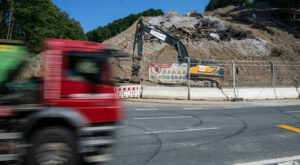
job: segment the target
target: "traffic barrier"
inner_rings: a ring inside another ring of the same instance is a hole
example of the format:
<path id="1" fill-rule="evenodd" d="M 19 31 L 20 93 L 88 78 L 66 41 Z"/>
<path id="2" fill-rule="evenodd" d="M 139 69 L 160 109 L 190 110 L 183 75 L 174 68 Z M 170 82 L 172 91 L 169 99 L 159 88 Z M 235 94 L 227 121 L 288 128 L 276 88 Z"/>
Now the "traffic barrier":
<path id="1" fill-rule="evenodd" d="M 127 85 L 129 86 L 124 86 L 116 87 L 115 89 L 115 93 L 117 97 L 122 98 L 140 98 L 142 91 L 142 86 L 140 85 Z"/>
<path id="2" fill-rule="evenodd" d="M 188 93 L 187 88 L 185 87 L 168 87 L 150 86 L 143 86 L 142 98 L 149 98 L 147 99 L 153 98 L 157 98 L 157 99 L 161 98 L 174 99 L 187 99 Z"/>
<path id="3" fill-rule="evenodd" d="M 268 87 L 264 88 L 243 88 L 245 87 L 234 90 L 233 88 L 225 88 L 221 89 L 217 88 L 190 88 L 190 98 L 193 100 L 231 100 L 236 97 L 250 100 L 269 99 L 285 99 L 300 98 L 300 89 L 295 87 L 288 87 L 272 88 Z M 143 86 L 142 98 L 170 99 L 188 99 L 188 87 L 172 87 L 150 86 Z"/>
<path id="4" fill-rule="evenodd" d="M 295 87 L 287 87 L 283 88 L 282 86 L 282 88 L 278 87 L 280 88 L 275 88 L 275 91 L 278 99 L 284 99 L 295 98 L 299 98 L 300 94 L 299 93 L 299 88 Z"/>
<path id="5" fill-rule="evenodd" d="M 229 90 L 231 89 L 226 89 L 226 93 L 227 93 L 226 95 L 224 90 L 223 92 L 222 89 L 214 88 L 191 88 L 190 91 L 191 91 L 190 96 L 191 99 L 194 100 L 204 99 L 213 100 L 224 100 L 228 98 L 226 97 L 233 97 L 232 92 L 234 92 Z"/>
<path id="6" fill-rule="evenodd" d="M 274 91 L 274 88 L 268 87 L 264 88 L 238 88 L 240 89 L 236 90 L 237 96 L 238 98 L 249 99 L 276 99 L 276 95 Z"/>

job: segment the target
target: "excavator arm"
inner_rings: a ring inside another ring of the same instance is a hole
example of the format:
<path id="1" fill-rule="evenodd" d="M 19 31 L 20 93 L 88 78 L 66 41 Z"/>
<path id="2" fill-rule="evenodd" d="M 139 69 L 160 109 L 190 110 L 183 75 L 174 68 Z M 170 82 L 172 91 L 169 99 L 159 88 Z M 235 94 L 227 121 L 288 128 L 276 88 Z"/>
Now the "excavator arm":
<path id="1" fill-rule="evenodd" d="M 132 58 L 133 63 L 132 68 L 131 82 L 137 82 L 140 80 L 139 75 L 140 65 L 140 61 L 143 55 L 144 34 L 147 33 L 161 40 L 169 45 L 175 49 L 178 53 L 178 57 L 179 63 L 186 62 L 187 62 L 187 58 L 185 57 L 189 57 L 188 53 L 185 46 L 184 45 L 179 39 L 172 35 L 166 32 L 157 26 L 153 25 L 146 21 L 141 18 L 138 22 L 134 39 L 133 51 Z M 135 54 L 136 48 L 136 46 L 138 50 L 137 53 L 137 57 Z"/>
<path id="2" fill-rule="evenodd" d="M 135 53 L 136 43 L 137 45 L 138 50 L 138 54 L 137 58 L 142 58 L 143 49 L 144 33 L 147 33 L 163 41 L 175 49 L 178 53 L 178 59 L 180 63 L 183 62 L 186 57 L 189 57 L 188 53 L 185 46 L 184 45 L 179 39 L 172 35 L 166 32 L 157 26 L 155 25 L 153 25 L 146 21 L 141 18 L 138 22 L 137 25 L 137 29 L 135 35 L 134 41 L 133 52 L 132 58 L 135 58 Z"/>
<path id="3" fill-rule="evenodd" d="M 169 45 L 175 49 L 178 53 L 178 59 L 179 63 L 188 63 L 189 55 L 185 46 L 178 38 L 161 29 L 161 28 L 146 21 L 141 18 L 138 22 L 134 39 L 132 59 L 133 62 L 132 67 L 131 78 L 131 82 L 140 82 L 139 74 L 140 66 L 140 61 L 143 55 L 144 34 L 147 33 L 161 40 Z M 201 77 L 224 77 L 224 69 L 217 64 L 207 65 L 207 61 L 202 61 L 202 65 L 201 63 L 200 66 L 198 61 L 194 59 L 190 59 L 190 63 L 188 69 L 192 79 L 198 79 Z M 135 54 L 136 46 L 138 50 L 137 57 Z"/>

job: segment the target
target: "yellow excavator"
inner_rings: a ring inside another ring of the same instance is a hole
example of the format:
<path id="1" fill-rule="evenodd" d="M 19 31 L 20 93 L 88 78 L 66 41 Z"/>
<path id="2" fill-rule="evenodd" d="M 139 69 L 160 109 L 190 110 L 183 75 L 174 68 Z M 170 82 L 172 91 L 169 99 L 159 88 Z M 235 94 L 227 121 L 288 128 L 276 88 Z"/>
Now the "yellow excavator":
<path id="1" fill-rule="evenodd" d="M 144 34 L 147 33 L 165 42 L 172 47 L 178 52 L 178 59 L 179 63 L 189 63 L 188 67 L 190 75 L 191 80 L 196 81 L 210 81 L 209 85 L 205 86 L 217 87 L 219 86 L 218 82 L 210 78 L 224 78 L 224 68 L 219 65 L 219 64 L 212 61 L 199 61 L 195 59 L 190 58 L 188 54 L 187 50 L 183 43 L 176 37 L 163 30 L 157 26 L 153 25 L 146 21 L 141 18 L 138 22 L 134 39 L 133 53 L 132 58 L 133 61 L 131 79 L 132 82 L 140 82 L 139 74 L 140 64 L 141 57 L 142 59 L 143 50 Z M 137 46 L 138 50 L 137 57 L 135 54 L 136 44 Z"/>

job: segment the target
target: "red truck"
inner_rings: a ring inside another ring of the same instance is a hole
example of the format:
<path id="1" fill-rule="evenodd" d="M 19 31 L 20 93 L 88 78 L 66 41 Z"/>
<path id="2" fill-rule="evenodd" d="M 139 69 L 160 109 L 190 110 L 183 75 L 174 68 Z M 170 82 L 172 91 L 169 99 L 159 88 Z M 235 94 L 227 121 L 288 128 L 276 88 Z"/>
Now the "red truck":
<path id="1" fill-rule="evenodd" d="M 114 85 L 112 79 L 112 71 L 107 58 L 122 56 L 122 54 L 106 45 L 92 42 L 58 39 L 45 39 L 45 51 L 43 55 L 44 66 L 43 67 L 43 78 L 32 77 L 26 81 L 18 81 L 18 75 L 24 68 L 27 64 L 26 59 L 26 50 L 24 45 L 20 42 L 8 41 L 0 41 L 0 144 L 0 163 L 11 164 L 28 164 L 32 165 L 55 164 L 64 165 L 87 164 L 95 164 L 111 159 L 112 149 L 115 143 L 115 133 L 118 126 L 118 121 L 123 119 L 124 108 L 114 93 Z"/>

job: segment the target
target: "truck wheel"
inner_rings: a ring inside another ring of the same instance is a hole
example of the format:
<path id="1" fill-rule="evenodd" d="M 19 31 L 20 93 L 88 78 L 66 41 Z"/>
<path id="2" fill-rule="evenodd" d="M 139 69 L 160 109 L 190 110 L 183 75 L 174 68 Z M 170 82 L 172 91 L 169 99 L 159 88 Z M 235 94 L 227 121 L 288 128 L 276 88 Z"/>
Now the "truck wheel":
<path id="1" fill-rule="evenodd" d="M 77 165 L 76 144 L 74 136 L 68 129 L 60 128 L 46 128 L 38 131 L 34 133 L 33 138 L 31 142 L 32 146 L 29 150 L 27 160 L 27 165 Z"/>

